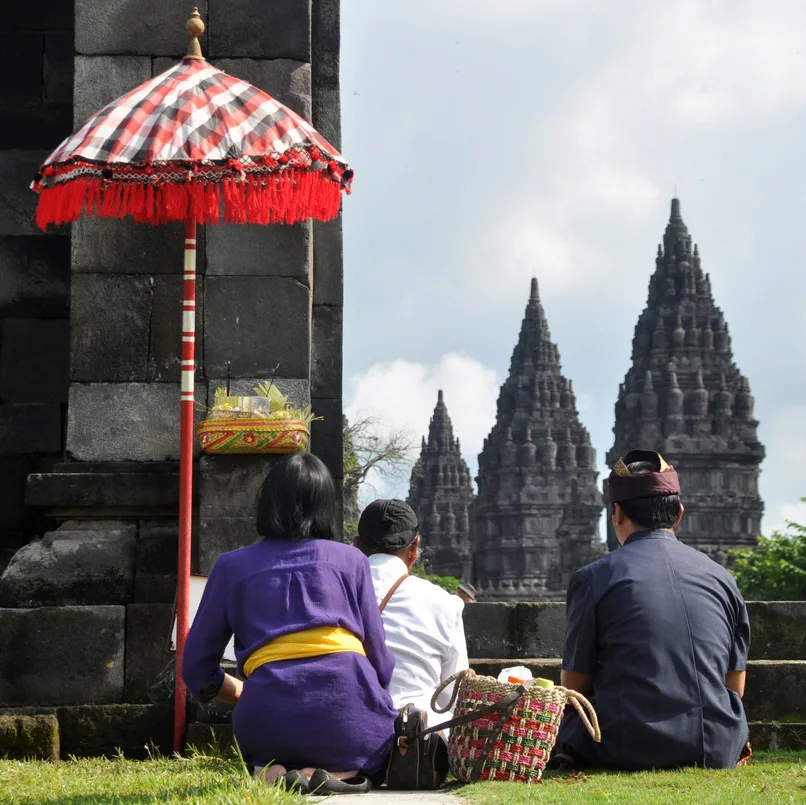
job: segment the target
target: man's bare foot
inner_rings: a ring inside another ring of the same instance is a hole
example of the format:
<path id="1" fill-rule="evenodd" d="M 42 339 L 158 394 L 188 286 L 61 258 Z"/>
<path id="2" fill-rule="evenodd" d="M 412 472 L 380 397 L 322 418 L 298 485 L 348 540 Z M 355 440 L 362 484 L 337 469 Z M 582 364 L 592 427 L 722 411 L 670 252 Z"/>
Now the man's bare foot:
<path id="1" fill-rule="evenodd" d="M 265 767 L 256 766 L 253 775 L 254 779 L 258 779 L 268 784 L 273 784 L 283 775 L 287 772 L 286 768 L 278 764 Z"/>

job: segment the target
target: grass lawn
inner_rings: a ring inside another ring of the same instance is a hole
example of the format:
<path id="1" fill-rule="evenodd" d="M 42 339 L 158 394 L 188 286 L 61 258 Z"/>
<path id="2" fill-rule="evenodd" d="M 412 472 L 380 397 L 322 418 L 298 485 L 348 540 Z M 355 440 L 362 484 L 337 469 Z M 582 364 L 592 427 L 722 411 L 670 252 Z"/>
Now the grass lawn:
<path id="1" fill-rule="evenodd" d="M 195 805 L 301 805 L 306 799 L 249 778 L 239 760 L 195 757 L 187 759 L 159 759 L 143 761 L 88 759 L 65 761 L 55 764 L 38 761 L 21 762 L 0 759 L 0 804 L 5 805 L 139 805 L 143 803 L 185 803 Z"/>
<path id="2" fill-rule="evenodd" d="M 690 770 L 630 773 L 593 772 L 582 774 L 545 774 L 543 785 L 527 786 L 518 783 L 478 784 L 461 789 L 461 797 L 472 805 L 522 805 L 534 803 L 560 803 L 564 805 L 599 803 L 656 803 L 660 805 L 742 805 L 746 803 L 765 803 L 769 805 L 806 804 L 806 752 L 755 753 L 749 765 L 738 769 L 721 771 Z"/>
<path id="3" fill-rule="evenodd" d="M 74 760 L 56 764 L 0 760 L 0 802 L 4 805 L 138 805 L 142 803 L 184 803 L 198 805 L 301 805 L 305 799 L 248 779 L 239 760 L 197 757 L 178 760 L 158 759 L 146 761 L 110 760 Z M 785 804 L 806 802 L 806 752 L 783 752 L 757 754 L 748 768 L 720 772 L 695 770 L 630 774 L 595 772 L 582 775 L 546 775 L 543 786 L 527 786 L 519 784 L 485 783 L 454 790 L 467 805 L 525 805 L 529 803 L 644 803 L 700 805 L 741 805 L 745 803 Z"/>

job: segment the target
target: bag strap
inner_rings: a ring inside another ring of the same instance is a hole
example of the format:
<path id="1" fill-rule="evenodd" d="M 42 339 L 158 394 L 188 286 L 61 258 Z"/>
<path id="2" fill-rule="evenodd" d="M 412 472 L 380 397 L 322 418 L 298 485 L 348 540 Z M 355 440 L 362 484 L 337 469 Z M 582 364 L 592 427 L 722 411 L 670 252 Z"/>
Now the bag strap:
<path id="1" fill-rule="evenodd" d="M 470 723 L 481 717 L 504 711 L 504 715 L 509 716 L 520 699 L 526 691 L 525 687 L 519 686 L 516 690 L 503 697 L 499 701 L 482 708 L 474 710 L 422 731 L 414 737 L 417 738 L 452 727 Z M 500 727 L 506 722 L 506 717 Z"/>
<path id="2" fill-rule="evenodd" d="M 579 715 L 580 719 L 595 742 L 601 742 L 601 732 L 596 713 L 592 705 L 586 697 L 577 691 L 558 686 L 566 695 L 568 700 L 577 711 Z"/>
<path id="3" fill-rule="evenodd" d="M 379 612 L 382 613 L 393 595 L 399 587 L 408 577 L 409 573 L 407 572 L 396 581 L 389 590 L 379 606 Z"/>

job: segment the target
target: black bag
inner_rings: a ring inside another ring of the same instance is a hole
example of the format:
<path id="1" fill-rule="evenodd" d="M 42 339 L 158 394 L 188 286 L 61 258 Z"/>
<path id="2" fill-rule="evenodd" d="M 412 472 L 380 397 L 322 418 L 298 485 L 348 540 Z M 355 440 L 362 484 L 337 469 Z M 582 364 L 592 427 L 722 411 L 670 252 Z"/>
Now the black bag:
<path id="1" fill-rule="evenodd" d="M 386 784 L 389 789 L 402 790 L 433 790 L 439 788 L 445 779 L 449 770 L 448 747 L 442 735 L 437 731 L 427 731 L 427 714 L 412 704 L 406 704 L 400 711 L 395 721 L 395 737 L 386 772 Z"/>

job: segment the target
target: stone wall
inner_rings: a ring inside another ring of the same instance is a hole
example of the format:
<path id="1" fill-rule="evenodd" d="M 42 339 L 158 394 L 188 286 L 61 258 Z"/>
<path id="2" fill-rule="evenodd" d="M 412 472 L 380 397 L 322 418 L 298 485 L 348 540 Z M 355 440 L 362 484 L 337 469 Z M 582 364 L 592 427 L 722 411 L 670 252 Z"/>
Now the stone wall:
<path id="1" fill-rule="evenodd" d="M 0 88 L 0 573 L 16 550 L 47 526 L 41 513 L 24 507 L 25 481 L 29 473 L 49 470 L 63 450 L 65 413 L 68 394 L 70 251 L 69 231 L 43 234 L 32 220 L 36 199 L 28 187 L 43 158 L 72 129 L 73 39 L 73 0 L 42 0 L 36 3 L 15 3 L 4 9 L 0 45 L 0 65 L 6 78 Z"/>
<path id="2" fill-rule="evenodd" d="M 173 657 L 168 649 L 176 584 L 182 267 L 184 240 L 182 225 L 149 227 L 126 220 L 82 219 L 67 230 L 41 235 L 30 221 L 36 198 L 27 188 L 42 159 L 95 110 L 178 61 L 187 49 L 186 21 L 192 8 L 182 0 L 74 0 L 55 0 L 12 12 L 6 54 L 10 73 L 26 73 L 0 97 L 5 116 L 19 115 L 0 137 L 0 369 L 0 706 L 15 709 L 8 719 L 27 718 L 25 707 L 58 718 L 62 754 L 100 746 L 124 738 L 131 751 L 141 751 L 147 737 L 170 740 Z M 301 407 L 310 402 L 323 420 L 312 425 L 312 447 L 342 483 L 342 234 L 340 218 L 328 224 L 254 227 L 225 225 L 198 229 L 196 395 L 199 416 L 229 375 L 234 393 L 249 393 L 254 383 L 272 378 Z M 339 0 L 204 0 L 196 4 L 208 28 L 201 41 L 203 52 L 217 67 L 254 83 L 308 119 L 340 148 Z M 256 491 L 275 458 L 205 456 L 196 450 L 192 569 L 206 574 L 221 552 L 253 542 Z M 71 666 L 51 674 L 44 654 L 56 644 Z"/>

